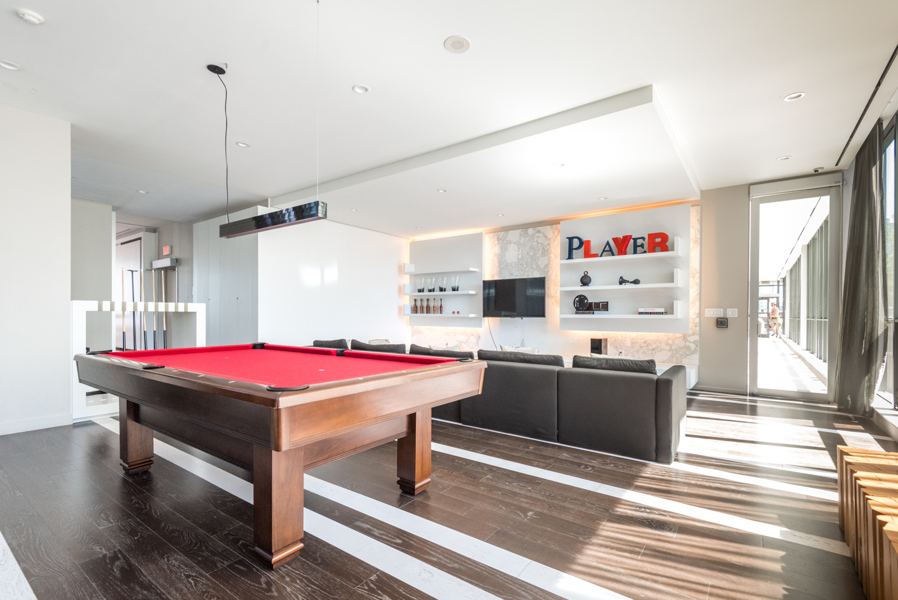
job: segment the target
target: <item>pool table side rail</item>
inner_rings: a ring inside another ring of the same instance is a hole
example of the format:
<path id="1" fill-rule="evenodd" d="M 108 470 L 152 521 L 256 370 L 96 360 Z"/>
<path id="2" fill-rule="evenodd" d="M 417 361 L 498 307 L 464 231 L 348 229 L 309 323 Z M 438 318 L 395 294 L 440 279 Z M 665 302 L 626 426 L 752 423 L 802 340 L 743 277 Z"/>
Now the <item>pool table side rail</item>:
<path id="1" fill-rule="evenodd" d="M 215 430 L 253 444 L 267 446 L 279 452 L 391 420 L 424 408 L 429 408 L 481 393 L 485 363 L 477 361 L 440 363 L 432 366 L 347 380 L 311 385 L 308 389 L 297 392 L 269 392 L 265 385 L 242 382 L 170 368 L 144 370 L 141 363 L 104 355 L 76 355 L 80 382 L 136 403 L 170 413 L 204 428 Z"/>

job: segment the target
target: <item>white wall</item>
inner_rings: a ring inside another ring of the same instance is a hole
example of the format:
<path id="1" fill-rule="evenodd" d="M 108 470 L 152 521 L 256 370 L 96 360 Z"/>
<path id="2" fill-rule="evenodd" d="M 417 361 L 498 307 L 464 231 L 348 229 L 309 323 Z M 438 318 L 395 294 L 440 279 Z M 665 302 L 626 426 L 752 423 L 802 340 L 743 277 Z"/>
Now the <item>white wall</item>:
<path id="1" fill-rule="evenodd" d="M 206 340 L 208 346 L 260 342 L 258 333 L 259 313 L 258 297 L 259 261 L 259 235 L 248 235 L 230 239 L 219 238 L 219 226 L 227 221 L 225 216 L 193 224 L 193 277 L 194 301 L 207 304 L 207 317 Z M 233 221 L 263 213 L 262 207 L 253 207 L 230 215 Z"/>
<path id="2" fill-rule="evenodd" d="M 749 284 L 749 189 L 747 185 L 703 191 L 701 195 L 702 220 L 701 273 L 701 303 L 702 315 L 705 308 L 738 308 L 739 318 L 729 318 L 729 328 L 716 328 L 712 319 L 702 316 L 703 325 L 700 329 L 701 360 L 698 387 L 711 390 L 746 394 L 748 390 L 748 328 L 747 323 Z"/>
<path id="3" fill-rule="evenodd" d="M 409 343 L 409 331 L 402 313 L 402 263 L 407 260 L 407 240 L 325 220 L 273 230 L 252 236 L 258 239 L 259 291 L 259 341 L 299 345 L 308 344 L 316 339 L 355 338 L 364 341 L 376 338 L 387 338 L 396 343 Z"/>
<path id="4" fill-rule="evenodd" d="M 5 257 L 0 266 L 0 331 L 4 337 L 0 349 L 0 435 L 71 423 L 70 381 L 73 362 L 70 352 L 71 318 L 71 150 L 69 123 L 0 105 L 0 214 L 4 216 L 0 244 L 0 256 Z"/>
<path id="5" fill-rule="evenodd" d="M 115 218 L 112 207 L 108 205 L 73 199 L 71 209 L 71 300 L 111 300 L 114 263 Z M 87 346 L 94 350 L 114 348 L 113 314 L 108 312 L 94 312 L 87 315 Z"/>

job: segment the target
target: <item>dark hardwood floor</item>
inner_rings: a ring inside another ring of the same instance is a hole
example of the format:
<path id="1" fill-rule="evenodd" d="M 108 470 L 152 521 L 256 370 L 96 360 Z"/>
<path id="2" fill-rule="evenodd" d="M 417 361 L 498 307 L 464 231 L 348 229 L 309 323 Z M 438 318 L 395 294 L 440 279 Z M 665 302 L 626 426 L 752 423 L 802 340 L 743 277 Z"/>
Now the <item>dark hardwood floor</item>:
<path id="1" fill-rule="evenodd" d="M 252 555 L 252 505 L 159 455 L 150 473 L 124 477 L 118 463 L 118 436 L 102 424 L 90 423 L 0 437 L 0 531 L 35 596 L 40 599 L 233 599 L 244 598 L 336 599 L 510 598 L 517 599 L 612 597 L 653 600 L 724 599 L 854 600 L 863 598 L 853 565 L 843 551 L 835 500 L 835 447 L 841 444 L 898 451 L 869 420 L 851 418 L 828 407 L 767 400 L 750 401 L 705 395 L 691 398 L 686 449 L 670 467 L 439 422 L 434 423 L 433 483 L 420 497 L 403 496 L 396 485 L 395 442 L 313 470 L 307 484 L 305 509 L 326 525 L 320 538 L 309 525 L 300 558 L 274 573 L 258 564 Z M 0 549 L 0 596 L 14 593 L 15 586 L 4 586 L 14 565 Z M 436 571 L 443 583 L 427 588 Z"/>

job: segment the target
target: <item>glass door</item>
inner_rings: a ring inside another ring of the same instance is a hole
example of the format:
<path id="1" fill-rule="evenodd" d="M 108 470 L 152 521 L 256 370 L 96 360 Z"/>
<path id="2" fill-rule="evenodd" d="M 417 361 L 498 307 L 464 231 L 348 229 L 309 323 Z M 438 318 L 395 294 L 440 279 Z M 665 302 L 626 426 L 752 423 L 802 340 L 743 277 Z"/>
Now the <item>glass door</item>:
<path id="1" fill-rule="evenodd" d="M 751 198 L 751 234 L 750 307 L 757 312 L 749 317 L 749 390 L 752 395 L 791 398 L 828 402 L 837 342 L 841 253 L 841 186 L 830 186 Z"/>

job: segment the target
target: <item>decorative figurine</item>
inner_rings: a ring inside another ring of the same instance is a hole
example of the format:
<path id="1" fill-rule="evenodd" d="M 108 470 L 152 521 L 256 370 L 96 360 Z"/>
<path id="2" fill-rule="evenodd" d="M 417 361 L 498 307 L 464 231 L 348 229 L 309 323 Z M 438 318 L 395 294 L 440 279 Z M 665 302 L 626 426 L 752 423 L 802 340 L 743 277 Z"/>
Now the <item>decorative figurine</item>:
<path id="1" fill-rule="evenodd" d="M 585 287 L 590 285 L 592 280 L 588 273 L 588 271 L 584 271 L 583 275 L 580 279 L 581 287 Z"/>
<path id="2" fill-rule="evenodd" d="M 625 285 L 630 284 L 637 285 L 641 284 L 639 279 L 635 279 L 631 281 L 626 280 L 626 279 L 621 276 L 619 279 L 619 285 Z"/>
<path id="3" fill-rule="evenodd" d="M 579 311 L 586 310 L 589 304 L 588 298 L 584 295 L 577 295 L 574 299 L 573 304 L 574 308 Z"/>

